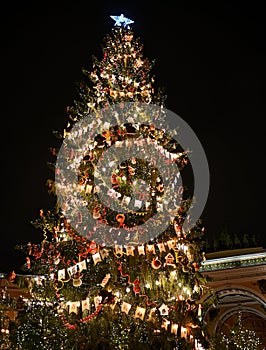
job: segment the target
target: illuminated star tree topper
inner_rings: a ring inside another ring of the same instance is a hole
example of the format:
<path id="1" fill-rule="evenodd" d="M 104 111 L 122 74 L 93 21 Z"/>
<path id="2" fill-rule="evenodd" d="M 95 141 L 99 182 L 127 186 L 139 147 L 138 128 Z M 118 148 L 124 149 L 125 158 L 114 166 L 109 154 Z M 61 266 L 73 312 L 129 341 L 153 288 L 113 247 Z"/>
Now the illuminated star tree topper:
<path id="1" fill-rule="evenodd" d="M 115 22 L 115 26 L 123 26 L 128 27 L 128 25 L 134 23 L 134 21 L 127 18 L 122 14 L 119 16 L 110 16 Z"/>

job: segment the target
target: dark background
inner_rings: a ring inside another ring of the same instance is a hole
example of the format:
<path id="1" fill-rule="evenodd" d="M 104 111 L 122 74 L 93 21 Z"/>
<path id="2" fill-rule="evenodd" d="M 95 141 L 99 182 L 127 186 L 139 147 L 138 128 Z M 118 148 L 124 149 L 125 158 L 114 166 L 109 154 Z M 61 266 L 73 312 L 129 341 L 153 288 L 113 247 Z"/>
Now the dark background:
<path id="1" fill-rule="evenodd" d="M 50 208 L 50 200 L 45 183 L 53 175 L 46 163 L 51 158 L 49 148 L 58 144 L 51 131 L 55 130 L 62 131 L 66 125 L 66 106 L 71 105 L 76 95 L 76 85 L 83 77 L 81 71 L 83 67 L 91 71 L 92 55 L 102 58 L 101 44 L 105 35 L 109 33 L 114 23 L 110 16 L 122 14 L 135 21 L 132 28 L 143 44 L 145 57 L 155 60 L 154 73 L 157 84 L 166 88 L 167 96 L 167 108 L 177 114 L 187 122 L 197 135 L 206 153 L 210 170 L 210 192 L 202 217 L 206 230 L 207 240 L 213 240 L 225 228 L 230 234 L 256 235 L 257 245 L 265 246 L 265 189 L 264 184 L 265 138 L 265 9 L 262 1 L 245 2 L 241 1 L 189 2 L 177 2 L 165 0 L 160 3 L 141 1 L 113 1 L 93 3 L 89 1 L 20 2 L 14 1 L 1 5 L 1 166 L 1 209 L 0 272 L 7 272 L 14 269 L 17 273 L 25 258 L 13 248 L 16 244 L 39 241 L 44 237 L 29 223 L 38 217 L 40 209 Z"/>

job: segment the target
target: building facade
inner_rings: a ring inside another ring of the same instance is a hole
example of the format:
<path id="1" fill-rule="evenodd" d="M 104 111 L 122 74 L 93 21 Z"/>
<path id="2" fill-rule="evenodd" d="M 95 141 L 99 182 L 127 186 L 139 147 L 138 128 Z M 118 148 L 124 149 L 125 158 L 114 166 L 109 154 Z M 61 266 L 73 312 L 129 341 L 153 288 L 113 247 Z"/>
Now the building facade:
<path id="1" fill-rule="evenodd" d="M 222 251 L 206 254 L 206 259 L 201 268 L 202 272 L 207 275 L 213 280 L 207 284 L 211 289 L 215 291 L 218 301 L 215 306 L 206 310 L 203 316 L 205 321 L 208 325 L 210 335 L 218 334 L 222 332 L 226 334 L 231 330 L 238 321 L 240 313 L 241 315 L 242 325 L 246 328 L 254 330 L 261 339 L 263 344 L 262 348 L 266 347 L 266 250 L 262 248 L 254 248 Z M 205 295 L 203 303 L 210 297 Z"/>

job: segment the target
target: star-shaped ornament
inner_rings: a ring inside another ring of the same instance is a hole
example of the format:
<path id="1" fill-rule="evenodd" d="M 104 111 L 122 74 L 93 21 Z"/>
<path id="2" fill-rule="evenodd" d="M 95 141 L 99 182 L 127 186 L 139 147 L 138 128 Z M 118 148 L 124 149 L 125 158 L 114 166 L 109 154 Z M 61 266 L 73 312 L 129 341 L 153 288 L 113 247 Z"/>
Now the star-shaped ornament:
<path id="1" fill-rule="evenodd" d="M 115 22 L 115 26 L 125 26 L 125 27 L 132 23 L 133 23 L 135 22 L 127 18 L 122 14 L 119 16 L 110 16 Z"/>

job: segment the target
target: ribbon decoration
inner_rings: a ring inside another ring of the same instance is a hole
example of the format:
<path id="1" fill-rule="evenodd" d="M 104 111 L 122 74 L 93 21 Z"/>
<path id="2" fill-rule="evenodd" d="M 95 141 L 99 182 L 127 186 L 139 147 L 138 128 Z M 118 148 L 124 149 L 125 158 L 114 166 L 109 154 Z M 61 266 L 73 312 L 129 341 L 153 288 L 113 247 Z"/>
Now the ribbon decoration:
<path id="1" fill-rule="evenodd" d="M 120 273 L 122 277 L 127 277 L 128 281 L 129 284 L 133 285 L 133 292 L 134 290 L 135 294 L 139 294 L 141 290 L 140 289 L 140 285 L 141 283 L 139 279 L 137 278 L 132 282 L 131 283 L 130 276 L 129 274 L 123 274 L 122 269 L 122 263 L 120 261 L 116 260 L 116 261 L 119 265 L 118 270 Z"/>

